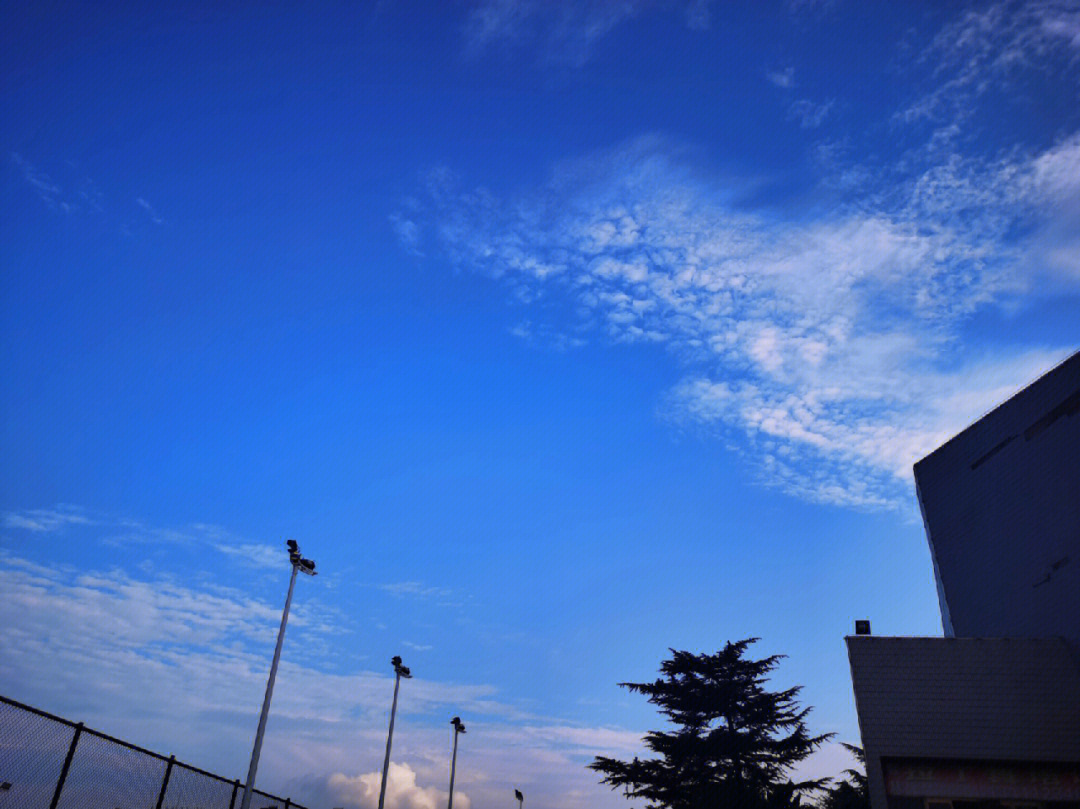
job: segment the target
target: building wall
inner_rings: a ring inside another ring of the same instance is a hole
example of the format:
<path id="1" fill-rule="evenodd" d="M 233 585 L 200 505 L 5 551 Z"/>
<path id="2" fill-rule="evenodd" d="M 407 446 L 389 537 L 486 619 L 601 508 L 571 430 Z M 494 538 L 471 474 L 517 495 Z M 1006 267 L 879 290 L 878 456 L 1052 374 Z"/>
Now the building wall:
<path id="1" fill-rule="evenodd" d="M 1078 352 L 915 465 L 916 486 L 933 558 L 945 635 L 961 637 L 1066 637 L 1080 647 L 1080 356 Z"/>
<path id="2" fill-rule="evenodd" d="M 1073 648 L 1063 639 L 916 638 L 906 637 L 850 636 L 847 643 L 872 808 L 887 809 L 885 759 L 903 760 L 1074 764 L 1080 772 L 1080 663 Z"/>

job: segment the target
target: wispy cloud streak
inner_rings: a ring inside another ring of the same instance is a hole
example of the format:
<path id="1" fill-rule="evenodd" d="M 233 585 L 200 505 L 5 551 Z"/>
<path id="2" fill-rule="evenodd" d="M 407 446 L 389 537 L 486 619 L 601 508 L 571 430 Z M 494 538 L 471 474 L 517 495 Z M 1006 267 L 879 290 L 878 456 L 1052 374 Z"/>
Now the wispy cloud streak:
<path id="1" fill-rule="evenodd" d="M 957 19 L 942 27 L 930 44 L 919 56 L 919 63 L 933 72 L 933 87 L 900 112 L 897 117 L 907 122 L 926 119 L 950 122 L 968 117 L 976 99 L 1000 87 L 1026 70 L 1054 70 L 1057 63 L 1049 57 L 1060 56 L 1073 68 L 1080 57 L 1080 8 L 1074 3 L 1051 0 L 1011 0 L 979 5 L 959 15 Z"/>
<path id="2" fill-rule="evenodd" d="M 535 48 L 542 60 L 579 66 L 588 60 L 593 45 L 618 26 L 649 10 L 665 7 L 654 0 L 588 0 L 576 2 L 565 0 L 481 0 L 470 12 L 464 29 L 466 52 L 474 56 L 494 46 L 512 43 L 519 46 L 523 43 Z M 682 14 L 687 28 L 703 31 L 710 24 L 709 0 L 687 0 L 675 4 Z"/>
<path id="3" fill-rule="evenodd" d="M 667 397 L 667 415 L 682 423 L 703 425 L 738 438 L 765 482 L 811 500 L 865 507 L 892 507 L 906 500 L 912 462 L 1067 353 L 1063 346 L 1018 347 L 994 360 L 962 355 L 957 339 L 966 318 L 982 307 L 1019 301 L 1031 288 L 1037 269 L 1027 258 L 1045 247 L 1036 235 L 1018 241 L 1009 235 L 1023 222 L 1033 235 L 1058 220 L 1077 222 L 1077 182 L 1071 173 L 1080 141 L 1073 137 L 1040 154 L 931 165 L 886 190 L 876 188 L 826 218 L 784 219 L 743 209 L 730 202 L 738 188 L 720 188 L 695 179 L 693 170 L 668 156 L 678 150 L 661 138 L 646 138 L 559 168 L 546 188 L 504 201 L 481 189 L 463 191 L 445 170 L 432 176 L 429 237 L 454 263 L 501 279 L 526 303 L 546 298 L 569 302 L 579 318 L 565 327 L 578 336 L 599 331 L 614 341 L 666 344 L 687 370 L 687 378 Z M 1061 283 L 1074 283 L 1077 250 L 1059 221 L 1054 249 Z"/>
<path id="4" fill-rule="evenodd" d="M 157 212 L 151 204 L 141 197 L 136 198 L 136 202 L 147 214 L 153 223 L 159 225 L 163 224 L 164 220 Z"/>
<path id="5" fill-rule="evenodd" d="M 39 533 L 52 533 L 60 530 L 69 524 L 84 525 L 93 523 L 91 518 L 77 508 L 59 506 L 53 509 L 36 509 L 8 512 L 3 514 L 3 527 L 20 529 Z"/>

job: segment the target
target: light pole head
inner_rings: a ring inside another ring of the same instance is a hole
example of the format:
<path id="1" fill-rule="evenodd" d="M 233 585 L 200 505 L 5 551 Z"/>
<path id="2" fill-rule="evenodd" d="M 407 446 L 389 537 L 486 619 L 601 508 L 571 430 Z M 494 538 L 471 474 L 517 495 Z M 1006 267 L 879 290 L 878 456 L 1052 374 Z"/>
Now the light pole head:
<path id="1" fill-rule="evenodd" d="M 297 540 L 289 538 L 286 542 L 289 554 L 291 565 L 299 571 L 312 576 L 316 575 L 315 568 L 315 562 L 301 556 Z"/>
<path id="2" fill-rule="evenodd" d="M 391 661 L 397 675 L 397 676 L 408 679 L 412 676 L 409 667 L 402 665 L 402 660 L 400 656 L 394 656 Z"/>
<path id="3" fill-rule="evenodd" d="M 456 733 L 464 733 L 466 732 L 464 724 L 461 721 L 460 717 L 455 716 L 451 721 Z"/>
<path id="4" fill-rule="evenodd" d="M 519 802 L 519 803 L 523 802 L 523 796 L 522 792 L 518 789 L 514 790 L 515 797 Z"/>

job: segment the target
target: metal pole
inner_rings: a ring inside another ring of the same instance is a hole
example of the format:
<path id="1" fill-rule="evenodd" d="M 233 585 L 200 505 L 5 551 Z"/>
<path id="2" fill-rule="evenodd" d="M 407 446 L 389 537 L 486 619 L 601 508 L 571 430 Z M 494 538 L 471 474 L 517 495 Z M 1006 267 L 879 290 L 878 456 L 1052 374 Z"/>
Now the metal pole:
<path id="1" fill-rule="evenodd" d="M 74 726 L 74 733 L 65 759 L 63 763 L 62 767 L 50 806 L 50 809 L 56 809 L 59 801 L 62 790 L 66 780 L 75 751 L 84 727 L 83 723 L 81 722 Z"/>
<path id="2" fill-rule="evenodd" d="M 175 763 L 175 755 L 171 755 L 168 760 L 159 793 L 156 805 L 156 809 L 161 809 L 166 793 L 170 779 L 171 773 Z"/>
<path id="3" fill-rule="evenodd" d="M 454 783 L 455 777 L 456 759 L 456 755 L 458 743 L 458 731 L 455 725 L 451 770 L 450 775 L 448 809 L 452 809 Z"/>
<path id="4" fill-rule="evenodd" d="M 260 755 L 273 689 L 284 637 L 288 615 L 298 568 L 296 564 L 292 564 L 289 588 L 283 612 L 276 645 L 258 727 L 241 805 L 241 809 L 250 809 L 251 797 Z"/>
<path id="5" fill-rule="evenodd" d="M 392 737 L 394 726 L 399 687 L 401 676 L 401 671 L 396 668 L 395 686 L 391 713 L 389 727 L 388 737 L 384 762 L 378 805 L 378 809 L 384 809 L 384 803 L 391 752 Z M 242 809 L 247 809 L 247 807 L 242 807 Z"/>

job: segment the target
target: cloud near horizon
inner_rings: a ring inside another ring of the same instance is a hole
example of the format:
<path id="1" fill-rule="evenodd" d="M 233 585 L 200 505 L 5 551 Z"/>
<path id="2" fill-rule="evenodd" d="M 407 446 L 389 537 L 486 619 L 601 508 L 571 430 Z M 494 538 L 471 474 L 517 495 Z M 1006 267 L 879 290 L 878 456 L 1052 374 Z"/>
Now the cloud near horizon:
<path id="1" fill-rule="evenodd" d="M 151 571 L 89 570 L 31 560 L 0 549 L 0 648 L 0 676 L 4 694 L 137 744 L 231 778 L 244 773 L 280 614 L 280 605 L 210 581 L 183 583 Z M 502 773 L 512 772 L 535 796 L 551 789 L 550 798 L 571 807 L 596 806 L 594 778 L 581 764 L 592 754 L 631 749 L 641 734 L 607 728 L 589 728 L 523 711 L 490 684 L 413 679 L 398 716 L 387 809 L 434 809 L 445 804 L 448 751 L 446 716 L 457 713 L 469 718 L 469 733 L 460 758 L 455 803 L 467 809 L 471 799 L 491 803 L 506 790 Z M 327 639 L 341 636 L 344 618 L 331 619 L 317 598 L 308 593 L 294 603 L 288 638 L 290 652 L 281 662 L 258 785 L 306 804 L 371 808 L 378 795 L 379 771 L 357 771 L 356 762 L 375 768 L 381 763 L 393 677 L 381 671 L 347 668 L 325 653 Z M 558 768 L 569 791 L 544 782 Z M 11 528 L 25 536 L 36 536 L 35 528 Z M 96 522 L 89 531 L 109 530 Z"/>
<path id="2" fill-rule="evenodd" d="M 434 787 L 422 787 L 417 782 L 417 773 L 407 764 L 390 761 L 385 801 L 385 809 L 440 809 L 448 801 L 448 792 Z M 353 807 L 360 809 L 376 809 L 382 780 L 380 770 L 356 776 L 348 776 L 342 773 L 333 773 L 328 780 L 328 791 L 336 806 Z M 454 801 L 462 809 L 470 809 L 472 801 L 465 792 L 455 789 Z"/>

